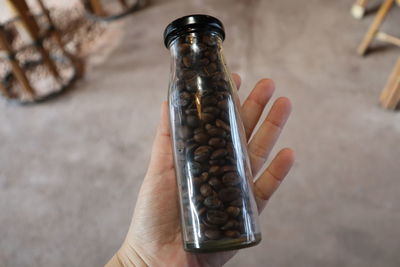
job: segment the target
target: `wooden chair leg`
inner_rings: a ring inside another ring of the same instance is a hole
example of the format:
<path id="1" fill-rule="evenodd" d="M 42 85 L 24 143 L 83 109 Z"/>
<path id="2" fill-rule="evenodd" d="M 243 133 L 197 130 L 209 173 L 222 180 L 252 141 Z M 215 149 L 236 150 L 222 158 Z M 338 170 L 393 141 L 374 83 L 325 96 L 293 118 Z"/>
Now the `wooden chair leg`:
<path id="1" fill-rule="evenodd" d="M 359 19 L 363 18 L 363 17 L 365 13 L 366 8 L 368 1 L 369 0 L 357 0 L 353 5 L 351 9 L 351 14 L 352 14 L 354 18 Z"/>
<path id="2" fill-rule="evenodd" d="M 399 58 L 389 78 L 387 83 L 380 96 L 380 100 L 381 104 L 384 108 L 391 109 L 395 109 L 400 103 L 400 58 Z"/>
<path id="3" fill-rule="evenodd" d="M 9 61 L 14 74 L 16 79 L 20 82 L 24 91 L 32 98 L 35 96 L 35 92 L 26 76 L 24 71 L 23 70 L 20 66 L 18 61 L 17 61 L 13 55 L 13 51 L 10 44 L 9 44 L 4 31 L 1 27 L 0 29 L 0 50 L 4 50 L 10 57 Z"/>
<path id="4" fill-rule="evenodd" d="M 363 55 L 365 54 L 371 42 L 372 42 L 376 35 L 378 31 L 380 26 L 383 22 L 394 2 L 394 0 L 385 0 L 383 4 L 381 6 L 374 20 L 363 39 L 359 46 L 357 50 L 358 54 Z"/>
<path id="5" fill-rule="evenodd" d="M 11 0 L 13 1 L 8 0 L 10 4 L 14 6 L 21 18 L 26 28 L 29 32 L 32 37 L 32 39 L 36 41 L 40 40 L 40 30 L 39 26 L 34 18 L 31 14 L 28 6 L 25 0 Z M 41 43 L 38 47 L 38 51 L 39 51 L 42 57 L 44 63 L 55 77 L 60 80 L 61 78 L 55 64 L 52 60 L 47 50 L 45 50 Z"/>

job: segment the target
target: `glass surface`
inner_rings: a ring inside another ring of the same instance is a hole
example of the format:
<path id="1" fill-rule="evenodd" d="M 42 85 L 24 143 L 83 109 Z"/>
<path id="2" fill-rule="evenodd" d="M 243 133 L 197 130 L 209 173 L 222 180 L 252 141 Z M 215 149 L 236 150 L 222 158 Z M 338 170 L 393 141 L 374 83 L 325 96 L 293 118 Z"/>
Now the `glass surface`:
<path id="1" fill-rule="evenodd" d="M 247 152 L 247 148 L 244 130 L 238 111 L 238 105 L 236 89 L 225 63 L 222 52 L 222 42 L 218 35 L 210 32 L 184 34 L 172 42 L 170 48 L 172 59 L 169 98 L 170 118 L 174 157 L 180 197 L 183 241 L 185 249 L 189 251 L 204 252 L 235 249 L 251 246 L 260 242 L 261 238 L 258 223 L 258 213 L 252 190 L 252 177 Z"/>

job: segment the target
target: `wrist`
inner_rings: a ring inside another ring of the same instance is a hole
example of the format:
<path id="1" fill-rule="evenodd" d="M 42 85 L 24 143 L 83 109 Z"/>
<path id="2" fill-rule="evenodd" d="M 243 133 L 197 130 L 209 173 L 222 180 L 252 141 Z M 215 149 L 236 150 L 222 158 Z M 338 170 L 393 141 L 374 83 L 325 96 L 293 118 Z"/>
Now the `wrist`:
<path id="1" fill-rule="evenodd" d="M 106 267 L 143 267 L 148 266 L 136 251 L 134 248 L 124 243 L 121 247 L 114 255 L 110 260 L 105 266 Z"/>

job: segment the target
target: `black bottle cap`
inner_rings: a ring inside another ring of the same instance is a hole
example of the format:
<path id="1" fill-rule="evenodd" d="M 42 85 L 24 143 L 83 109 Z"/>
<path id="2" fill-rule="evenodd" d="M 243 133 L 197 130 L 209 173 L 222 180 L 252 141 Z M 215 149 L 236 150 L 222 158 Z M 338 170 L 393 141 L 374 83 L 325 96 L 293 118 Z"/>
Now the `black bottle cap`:
<path id="1" fill-rule="evenodd" d="M 207 30 L 212 31 L 220 35 L 221 39 L 224 40 L 225 36 L 224 28 L 222 22 L 216 18 L 208 15 L 197 14 L 195 15 L 185 16 L 175 20 L 167 26 L 164 32 L 164 43 L 167 49 L 173 40 L 174 40 L 182 34 L 187 33 L 195 32 L 201 30 Z"/>

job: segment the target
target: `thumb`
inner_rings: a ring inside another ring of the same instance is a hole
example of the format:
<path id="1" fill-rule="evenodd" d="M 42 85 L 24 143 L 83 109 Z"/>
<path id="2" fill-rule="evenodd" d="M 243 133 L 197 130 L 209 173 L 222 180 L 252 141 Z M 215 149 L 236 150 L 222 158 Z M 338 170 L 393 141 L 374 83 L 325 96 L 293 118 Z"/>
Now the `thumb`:
<path id="1" fill-rule="evenodd" d="M 168 105 L 166 101 L 164 101 L 161 106 L 161 117 L 153 144 L 151 156 L 150 163 L 148 171 L 149 174 L 158 175 L 173 168 L 174 167 L 173 162 L 171 139 L 169 124 Z"/>

